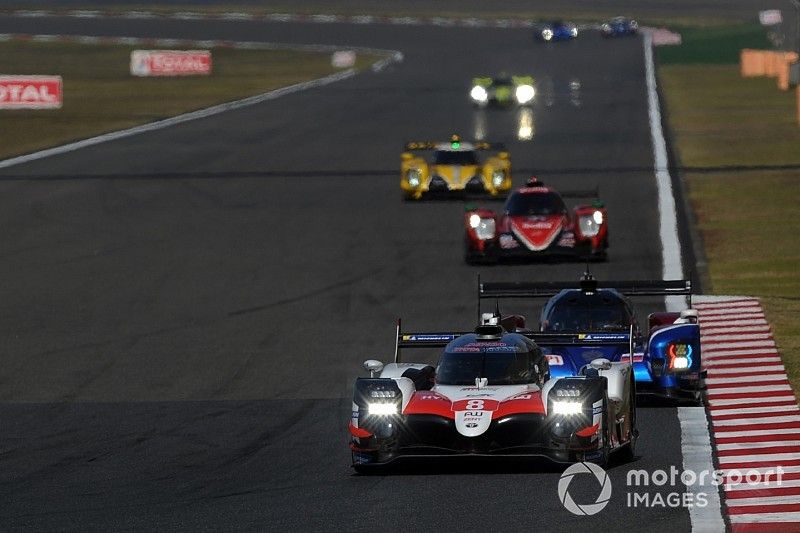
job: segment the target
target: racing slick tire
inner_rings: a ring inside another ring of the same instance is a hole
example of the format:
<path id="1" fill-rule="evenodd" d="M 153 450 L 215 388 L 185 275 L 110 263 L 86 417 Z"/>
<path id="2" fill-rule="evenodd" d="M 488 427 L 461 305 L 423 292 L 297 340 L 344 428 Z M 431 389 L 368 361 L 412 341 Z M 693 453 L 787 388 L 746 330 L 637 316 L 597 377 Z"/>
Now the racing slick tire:
<path id="1" fill-rule="evenodd" d="M 497 262 L 496 258 L 483 254 L 477 253 L 471 249 L 469 240 L 466 237 L 464 247 L 464 260 L 467 265 L 476 265 L 493 264 Z"/>
<path id="2" fill-rule="evenodd" d="M 635 449 L 639 434 L 637 427 L 636 412 L 635 404 L 636 400 L 635 383 L 635 379 L 631 378 L 631 395 L 629 401 L 629 416 L 631 421 L 630 428 L 629 442 L 620 449 L 618 454 L 621 461 L 625 463 L 632 462 L 635 458 Z"/>
<path id="3" fill-rule="evenodd" d="M 603 414 L 601 419 L 602 427 L 602 437 L 603 441 L 599 456 L 590 460 L 592 462 L 604 468 L 608 465 L 611 453 L 610 442 L 610 431 L 611 429 L 608 418 L 608 400 L 607 393 L 605 393 L 603 399 Z"/>

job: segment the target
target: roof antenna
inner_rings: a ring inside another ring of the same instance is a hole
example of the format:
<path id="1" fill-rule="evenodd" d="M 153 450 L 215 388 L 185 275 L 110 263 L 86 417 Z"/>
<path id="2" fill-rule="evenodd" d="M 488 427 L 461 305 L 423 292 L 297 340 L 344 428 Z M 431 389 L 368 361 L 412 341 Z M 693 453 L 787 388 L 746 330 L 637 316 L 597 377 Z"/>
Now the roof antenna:
<path id="1" fill-rule="evenodd" d="M 398 317 L 396 326 L 395 345 L 394 363 L 399 363 L 399 357 L 400 353 L 399 346 L 401 327 L 401 319 Z"/>
<path id="2" fill-rule="evenodd" d="M 498 320 L 499 321 L 501 314 L 499 306 L 499 299 L 496 299 L 495 305 L 495 309 L 494 313 Z"/>
<path id="3" fill-rule="evenodd" d="M 482 317 L 481 310 L 481 278 L 480 273 L 478 273 L 477 278 L 478 282 L 477 301 L 477 314 L 478 322 L 480 325 Z"/>

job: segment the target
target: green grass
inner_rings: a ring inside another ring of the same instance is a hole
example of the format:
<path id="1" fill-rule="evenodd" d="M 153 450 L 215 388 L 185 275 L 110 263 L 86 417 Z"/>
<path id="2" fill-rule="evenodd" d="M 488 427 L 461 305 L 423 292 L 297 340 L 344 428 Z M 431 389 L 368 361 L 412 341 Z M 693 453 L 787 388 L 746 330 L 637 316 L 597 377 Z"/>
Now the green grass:
<path id="1" fill-rule="evenodd" d="M 136 78 L 129 75 L 130 46 L 59 43 L 13 42 L 0 43 L 0 70 L 7 74 L 60 74 L 64 79 L 64 104 L 60 110 L 0 110 L 3 126 L 0 130 L 0 158 L 5 158 L 124 128 L 157 120 L 330 74 L 338 70 L 331 67 L 329 53 L 292 51 L 217 49 L 212 50 L 213 74 L 207 77 L 161 78 Z M 356 68 L 363 68 L 379 58 L 372 56 L 364 56 L 357 59 Z"/>
<path id="2" fill-rule="evenodd" d="M 739 165 L 743 166 L 800 164 L 800 128 L 797 123 L 796 96 L 793 91 L 786 93 L 778 90 L 774 78 L 741 78 L 738 65 L 719 64 L 662 65 L 659 70 L 659 78 L 666 95 L 671 122 L 676 134 L 683 165 L 704 167 L 727 165 Z"/>
<path id="3" fill-rule="evenodd" d="M 755 24 L 740 24 L 739 25 L 712 27 L 690 27 L 677 25 L 670 28 L 682 35 L 682 44 L 677 46 L 666 46 L 658 48 L 658 60 L 661 65 L 674 64 L 738 64 L 739 58 L 739 51 L 743 48 L 768 49 L 772 48 L 763 26 Z"/>
<path id="4" fill-rule="evenodd" d="M 687 50 L 677 51 L 664 61 L 665 49 L 659 50 L 659 77 L 666 99 L 669 118 L 682 164 L 686 167 L 740 166 L 735 170 L 684 172 L 691 202 L 705 246 L 712 292 L 718 294 L 754 295 L 761 298 L 790 379 L 797 393 L 800 389 L 800 326 L 796 318 L 800 313 L 800 219 L 797 215 L 797 200 L 800 196 L 800 170 L 765 170 L 752 167 L 778 165 L 800 165 L 800 127 L 797 123 L 795 93 L 780 93 L 773 78 L 740 78 L 738 65 L 730 59 L 737 58 L 740 46 L 757 47 L 757 33 L 736 28 L 716 33 L 718 38 L 709 40 L 701 35 L 684 34 Z M 704 58 L 708 63 L 697 63 L 697 58 Z M 677 61 L 686 54 L 684 63 Z"/>

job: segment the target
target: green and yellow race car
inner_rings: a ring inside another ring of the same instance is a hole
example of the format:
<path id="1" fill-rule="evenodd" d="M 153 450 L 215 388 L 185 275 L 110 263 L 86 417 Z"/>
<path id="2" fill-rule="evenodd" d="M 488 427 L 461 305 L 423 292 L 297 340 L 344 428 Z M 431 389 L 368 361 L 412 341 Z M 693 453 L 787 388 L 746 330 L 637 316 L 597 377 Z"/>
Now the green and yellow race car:
<path id="1" fill-rule="evenodd" d="M 489 105 L 517 105 L 524 106 L 533 104 L 536 92 L 533 76 L 517 76 L 501 75 L 496 77 L 481 77 L 473 78 L 470 93 L 471 100 L 477 107 L 485 107 Z"/>
<path id="2" fill-rule="evenodd" d="M 457 135 L 453 135 L 448 142 L 408 142 L 401 156 L 401 188 L 405 199 L 417 200 L 427 197 L 443 197 L 473 195 L 496 197 L 504 197 L 512 187 L 510 155 L 502 144 L 482 142 L 465 142 Z M 477 152 L 496 149 L 497 153 L 481 161 Z M 430 163 L 414 152 L 426 151 L 434 153 Z"/>

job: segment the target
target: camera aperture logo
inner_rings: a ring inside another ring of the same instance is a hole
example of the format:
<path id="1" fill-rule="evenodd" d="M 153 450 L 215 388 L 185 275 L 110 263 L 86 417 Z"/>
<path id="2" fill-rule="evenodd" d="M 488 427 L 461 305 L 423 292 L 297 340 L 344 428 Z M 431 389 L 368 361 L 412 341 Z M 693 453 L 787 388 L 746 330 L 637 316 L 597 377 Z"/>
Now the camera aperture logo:
<path id="1" fill-rule="evenodd" d="M 558 490 L 559 499 L 566 509 L 575 515 L 584 516 L 589 516 L 597 514 L 604 509 L 610 500 L 612 491 L 611 480 L 603 468 L 593 463 L 584 463 L 582 462 L 573 464 L 564 471 L 559 479 Z M 579 504 L 574 501 L 568 490 L 570 484 L 575 476 L 587 474 L 593 476 L 600 485 L 600 491 L 594 503 L 584 504 Z"/>
<path id="2" fill-rule="evenodd" d="M 709 494 L 717 492 L 719 486 L 724 485 L 725 489 L 740 488 L 762 489 L 782 486 L 784 471 L 783 466 L 767 469 L 751 469 L 744 472 L 736 469 L 694 471 L 689 469 L 680 470 L 672 464 L 668 470 L 659 469 L 651 471 L 630 469 L 626 474 L 626 500 L 628 508 L 677 508 L 706 507 L 709 503 Z M 571 513 L 580 516 L 592 516 L 602 511 L 609 503 L 612 492 L 611 480 L 604 469 L 595 463 L 574 463 L 562 473 L 558 485 L 558 496 L 563 506 Z M 576 476 L 585 476 L 590 475 L 600 487 L 599 493 L 594 503 L 576 503 L 569 491 L 570 485 Z"/>

